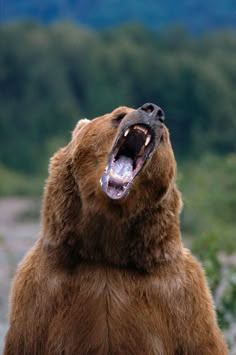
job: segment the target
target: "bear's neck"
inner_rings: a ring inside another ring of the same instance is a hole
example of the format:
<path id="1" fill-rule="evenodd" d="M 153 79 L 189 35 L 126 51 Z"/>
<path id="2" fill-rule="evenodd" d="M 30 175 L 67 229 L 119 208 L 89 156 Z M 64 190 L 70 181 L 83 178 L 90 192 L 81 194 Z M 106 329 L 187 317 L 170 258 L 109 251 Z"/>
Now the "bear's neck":
<path id="1" fill-rule="evenodd" d="M 80 250 L 80 258 L 83 260 L 116 266 L 117 267 L 132 267 L 144 271 L 151 272 L 155 270 L 162 264 L 174 261 L 178 255 L 182 250 L 182 245 L 179 224 L 179 213 L 181 201 L 179 194 L 175 186 L 164 200 L 154 206 L 149 206 L 141 211 L 139 214 L 133 216 L 128 219 L 110 219 L 105 215 L 95 214 L 91 213 L 90 219 L 86 212 L 86 223 L 82 221 L 80 230 L 82 230 Z"/>

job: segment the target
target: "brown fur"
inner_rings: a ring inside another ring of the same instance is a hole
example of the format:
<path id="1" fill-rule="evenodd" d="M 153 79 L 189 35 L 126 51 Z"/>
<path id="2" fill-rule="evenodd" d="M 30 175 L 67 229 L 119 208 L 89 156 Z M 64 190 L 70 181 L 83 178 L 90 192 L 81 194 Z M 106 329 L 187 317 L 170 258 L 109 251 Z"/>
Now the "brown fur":
<path id="1" fill-rule="evenodd" d="M 20 265 L 14 281 L 11 296 L 10 328 L 6 338 L 4 355 L 63 355 L 110 354 L 209 355 L 227 355 L 227 349 L 217 323 L 213 304 L 202 269 L 198 263 L 182 245 L 179 227 L 179 215 L 181 208 L 181 197 L 175 185 L 175 161 L 169 139 L 168 131 L 165 126 L 163 139 L 150 160 L 135 181 L 128 196 L 118 201 L 110 200 L 101 190 L 99 182 L 106 166 L 108 154 L 111 148 L 118 130 L 117 116 L 121 113 L 132 112 L 131 108 L 121 107 L 110 113 L 89 122 L 83 120 L 76 128 L 70 143 L 55 154 L 50 163 L 49 176 L 45 191 L 42 214 L 42 234 L 36 244 L 26 256 Z"/>

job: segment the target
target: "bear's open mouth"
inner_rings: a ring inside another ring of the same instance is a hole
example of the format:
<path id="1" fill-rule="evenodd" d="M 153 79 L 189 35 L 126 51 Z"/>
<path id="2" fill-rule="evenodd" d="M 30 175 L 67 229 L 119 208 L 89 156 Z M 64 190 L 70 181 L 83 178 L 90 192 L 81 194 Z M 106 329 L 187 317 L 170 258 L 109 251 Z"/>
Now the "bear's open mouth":
<path id="1" fill-rule="evenodd" d="M 121 132 L 116 141 L 113 148 L 106 168 L 105 173 L 101 179 L 102 190 L 112 199 L 119 199 L 125 196 L 128 192 L 130 186 L 135 176 L 140 172 L 154 148 L 155 144 L 155 134 L 149 126 L 142 124 L 136 124 L 125 129 Z"/>

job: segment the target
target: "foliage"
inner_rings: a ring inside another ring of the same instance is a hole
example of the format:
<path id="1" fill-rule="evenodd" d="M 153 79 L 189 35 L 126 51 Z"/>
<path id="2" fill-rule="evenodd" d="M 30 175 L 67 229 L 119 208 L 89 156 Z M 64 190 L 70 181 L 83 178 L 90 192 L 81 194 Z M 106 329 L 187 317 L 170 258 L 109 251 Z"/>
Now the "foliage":
<path id="1" fill-rule="evenodd" d="M 192 251 L 202 262 L 207 274 L 210 286 L 214 295 L 219 321 L 222 327 L 227 329 L 227 338 L 230 345 L 236 344 L 236 264 L 236 247 L 235 243 L 236 229 L 235 221 L 236 203 L 236 154 L 231 154 L 221 158 L 210 155 L 203 157 L 197 162 L 188 162 L 183 164 L 180 169 L 179 183 L 182 191 L 185 205 L 182 218 L 182 227 L 186 241 L 190 242 Z"/>
<path id="2" fill-rule="evenodd" d="M 44 180 L 42 176 L 32 176 L 32 177 L 22 174 L 16 172 L 8 169 L 0 165 L 0 197 L 11 196 L 38 196 L 42 194 L 43 186 L 43 180 Z"/>
<path id="3" fill-rule="evenodd" d="M 51 140 L 67 140 L 77 120 L 85 114 L 92 117 L 110 110 L 119 105 L 130 105 L 136 107 L 147 101 L 159 103 L 166 112 L 167 124 L 170 128 L 175 151 L 180 158 L 198 157 L 206 151 L 210 150 L 222 154 L 234 151 L 236 147 L 235 133 L 236 127 L 236 103 L 235 96 L 236 70 L 234 65 L 236 57 L 236 38 L 234 33 L 221 33 L 194 39 L 180 29 L 157 35 L 146 30 L 141 26 L 128 26 L 99 34 L 83 30 L 69 24 L 59 24 L 49 27 L 44 27 L 31 23 L 6 25 L 0 27 L 0 87 L 4 89 L 0 91 L 0 162 L 7 168 L 24 173 L 39 175 L 45 173 L 43 169 L 47 164 L 49 154 L 48 149 Z"/>

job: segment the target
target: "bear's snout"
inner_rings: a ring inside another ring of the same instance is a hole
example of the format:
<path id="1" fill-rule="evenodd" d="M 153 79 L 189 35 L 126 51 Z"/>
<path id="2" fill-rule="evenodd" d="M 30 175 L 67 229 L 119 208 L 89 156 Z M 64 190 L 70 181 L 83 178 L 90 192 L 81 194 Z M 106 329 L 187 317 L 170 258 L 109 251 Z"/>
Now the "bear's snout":
<path id="1" fill-rule="evenodd" d="M 152 103 L 145 103 L 145 104 L 141 106 L 138 110 L 140 110 L 144 112 L 149 116 L 151 120 L 158 120 L 162 122 L 164 121 L 165 117 L 164 111 L 158 106 Z"/>

